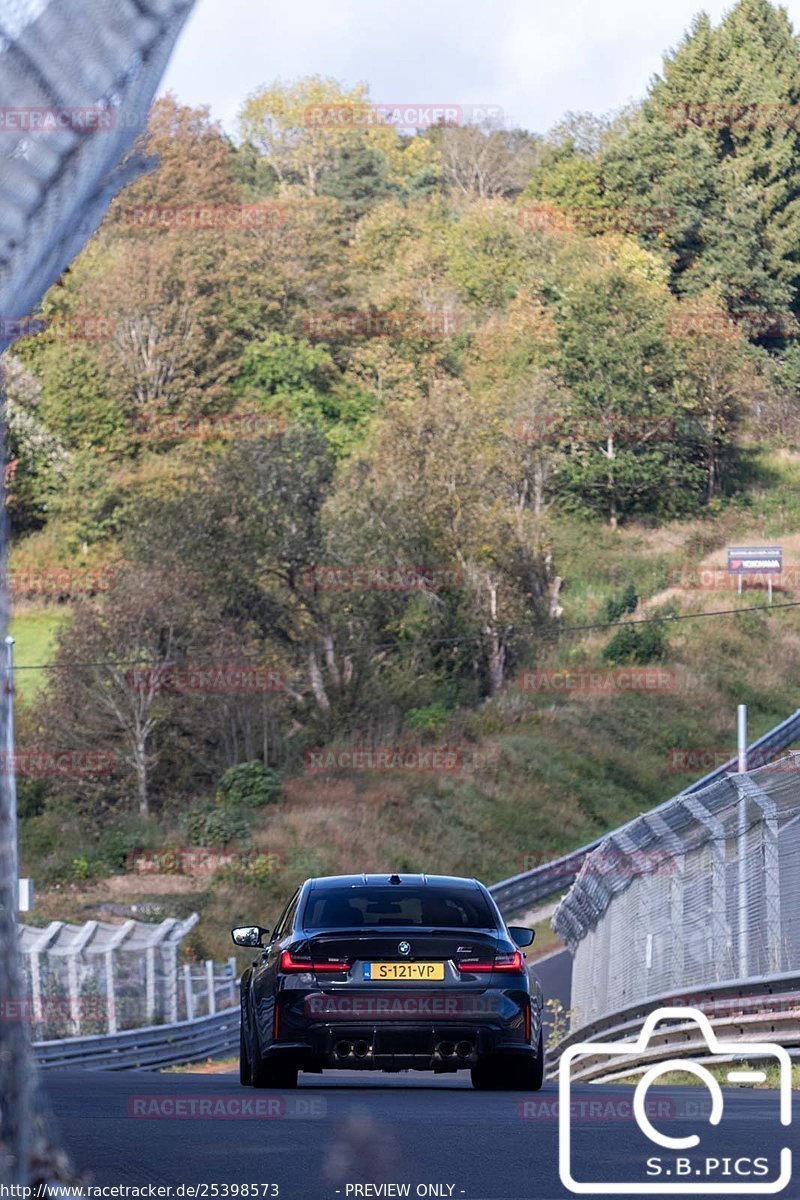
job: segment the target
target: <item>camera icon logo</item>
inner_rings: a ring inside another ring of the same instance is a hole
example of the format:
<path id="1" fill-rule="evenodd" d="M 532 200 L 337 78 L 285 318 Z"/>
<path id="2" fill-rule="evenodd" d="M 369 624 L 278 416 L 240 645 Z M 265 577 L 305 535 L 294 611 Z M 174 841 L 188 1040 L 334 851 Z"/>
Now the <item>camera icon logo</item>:
<path id="1" fill-rule="evenodd" d="M 704 1151 L 693 1158 L 686 1153 L 699 1147 L 701 1140 L 697 1133 L 675 1138 L 656 1129 L 646 1111 L 647 1089 L 661 1076 L 672 1071 L 688 1072 L 698 1077 L 711 1094 L 711 1110 L 707 1120 L 712 1127 L 721 1124 L 725 1102 L 719 1082 L 704 1064 L 682 1057 L 656 1063 L 645 1071 L 633 1092 L 632 1109 L 637 1126 L 649 1141 L 669 1153 L 646 1159 L 644 1179 L 616 1182 L 575 1179 L 571 1117 L 571 1067 L 576 1058 L 589 1055 L 594 1059 L 607 1055 L 621 1074 L 625 1058 L 630 1058 L 632 1068 L 647 1050 L 657 1025 L 663 1020 L 697 1023 L 707 1046 L 703 1057 L 772 1059 L 779 1065 L 779 1120 L 782 1127 L 791 1125 L 791 1059 L 786 1049 L 776 1044 L 718 1040 L 706 1014 L 692 1007 L 668 1007 L 657 1009 L 648 1016 L 636 1041 L 580 1042 L 566 1049 L 559 1063 L 559 1171 L 562 1184 L 571 1192 L 584 1195 L 667 1194 L 759 1195 L 779 1193 L 790 1183 L 792 1172 L 792 1151 L 787 1145 L 781 1148 L 773 1179 L 762 1178 L 771 1173 L 766 1157 L 736 1159 L 732 1178 L 730 1160 L 707 1156 Z M 727 1080 L 734 1084 L 763 1082 L 764 1071 L 732 1069 L 727 1072 Z M 724 1162 L 724 1178 L 714 1179 Z"/>

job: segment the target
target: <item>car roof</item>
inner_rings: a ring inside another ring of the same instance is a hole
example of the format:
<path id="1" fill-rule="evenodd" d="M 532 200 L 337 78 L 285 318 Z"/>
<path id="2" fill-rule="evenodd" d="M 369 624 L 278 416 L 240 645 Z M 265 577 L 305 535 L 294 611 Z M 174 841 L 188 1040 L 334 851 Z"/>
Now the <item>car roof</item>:
<path id="1" fill-rule="evenodd" d="M 330 890 L 350 887 L 395 886 L 401 889 L 403 885 L 417 887 L 421 886 L 445 890 L 454 886 L 469 887 L 481 890 L 477 880 L 460 877 L 440 875 L 397 873 L 381 874 L 355 874 L 312 878 L 305 883 L 308 890 Z"/>

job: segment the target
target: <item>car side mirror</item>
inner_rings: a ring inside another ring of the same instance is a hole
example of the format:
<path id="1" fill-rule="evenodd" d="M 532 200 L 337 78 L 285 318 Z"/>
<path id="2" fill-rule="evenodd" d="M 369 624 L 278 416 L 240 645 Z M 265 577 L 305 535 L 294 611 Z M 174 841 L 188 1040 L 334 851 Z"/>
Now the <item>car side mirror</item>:
<path id="1" fill-rule="evenodd" d="M 508 928 L 510 936 L 517 946 L 521 948 L 528 946 L 533 943 L 535 936 L 535 930 L 524 927 L 510 926 Z"/>
<path id="2" fill-rule="evenodd" d="M 248 926 L 236 927 L 231 930 L 231 935 L 235 944 L 242 947 L 262 947 L 264 943 L 262 939 L 264 935 L 269 935 L 269 930 L 264 928 L 259 925 L 250 925 Z"/>

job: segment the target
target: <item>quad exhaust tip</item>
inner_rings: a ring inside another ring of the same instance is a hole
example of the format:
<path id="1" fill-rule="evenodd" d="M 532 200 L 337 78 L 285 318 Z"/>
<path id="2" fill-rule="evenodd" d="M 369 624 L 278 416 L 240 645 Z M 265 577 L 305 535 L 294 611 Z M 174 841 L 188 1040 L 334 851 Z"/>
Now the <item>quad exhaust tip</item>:
<path id="1" fill-rule="evenodd" d="M 366 1040 L 360 1039 L 352 1043 L 346 1040 L 340 1040 L 335 1043 L 334 1050 L 336 1057 L 341 1059 L 350 1057 L 352 1055 L 357 1058 L 362 1059 L 368 1056 L 371 1051 L 371 1046 Z"/>
<path id="2" fill-rule="evenodd" d="M 435 1052 L 440 1058 L 450 1058 L 457 1057 L 463 1059 L 467 1059 L 473 1054 L 474 1048 L 473 1043 L 467 1040 L 461 1040 L 457 1043 L 447 1040 L 436 1043 Z"/>

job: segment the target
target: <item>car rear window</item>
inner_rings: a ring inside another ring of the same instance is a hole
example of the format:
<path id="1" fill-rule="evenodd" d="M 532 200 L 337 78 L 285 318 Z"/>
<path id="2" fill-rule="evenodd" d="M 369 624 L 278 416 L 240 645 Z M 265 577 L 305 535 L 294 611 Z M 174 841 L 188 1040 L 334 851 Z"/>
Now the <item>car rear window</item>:
<path id="1" fill-rule="evenodd" d="M 457 887 L 450 889 L 439 889 L 389 886 L 324 890 L 310 895 L 304 912 L 303 925 L 305 929 L 412 926 L 434 926 L 438 928 L 474 928 L 497 929 L 497 921 L 484 897 L 477 888 Z"/>

